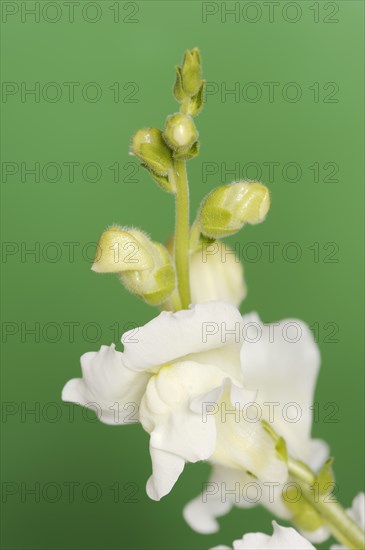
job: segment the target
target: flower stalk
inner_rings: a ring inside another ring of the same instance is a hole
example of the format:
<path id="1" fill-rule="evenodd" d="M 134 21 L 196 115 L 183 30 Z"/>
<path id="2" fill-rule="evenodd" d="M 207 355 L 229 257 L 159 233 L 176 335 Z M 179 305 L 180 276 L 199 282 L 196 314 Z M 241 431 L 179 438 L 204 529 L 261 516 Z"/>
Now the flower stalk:
<path id="1" fill-rule="evenodd" d="M 189 236 L 190 232 L 189 217 L 189 191 L 186 167 L 186 161 L 174 160 L 174 168 L 170 175 L 173 180 L 176 187 L 175 202 L 176 206 L 175 223 L 175 237 L 174 254 L 180 300 L 182 309 L 187 309 L 191 301 L 190 293 L 189 270 Z"/>

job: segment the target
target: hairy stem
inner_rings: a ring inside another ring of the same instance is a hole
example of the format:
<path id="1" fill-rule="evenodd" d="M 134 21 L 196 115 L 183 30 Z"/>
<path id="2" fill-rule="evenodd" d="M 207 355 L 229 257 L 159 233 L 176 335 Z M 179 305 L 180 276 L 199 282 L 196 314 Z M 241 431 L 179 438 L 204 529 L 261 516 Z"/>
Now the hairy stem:
<path id="1" fill-rule="evenodd" d="M 176 187 L 176 215 L 175 238 L 175 248 L 174 253 L 178 283 L 178 289 L 182 308 L 187 309 L 191 301 L 190 293 L 189 270 L 189 191 L 186 168 L 186 162 L 175 160 L 174 165 L 174 179 Z"/>

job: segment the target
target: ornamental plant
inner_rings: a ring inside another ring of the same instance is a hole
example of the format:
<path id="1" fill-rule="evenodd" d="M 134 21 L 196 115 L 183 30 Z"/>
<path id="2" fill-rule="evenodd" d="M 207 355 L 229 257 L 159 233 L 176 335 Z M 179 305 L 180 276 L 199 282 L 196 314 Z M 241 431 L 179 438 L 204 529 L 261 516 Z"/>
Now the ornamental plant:
<path id="1" fill-rule="evenodd" d="M 203 199 L 194 221 L 190 223 L 187 163 L 199 155 L 200 141 L 194 118 L 202 111 L 205 82 L 202 78 L 200 51 L 196 48 L 186 52 L 181 67 L 177 66 L 173 92 L 180 110 L 168 116 L 162 128 L 146 127 L 137 131 L 132 138 L 130 153 L 137 157 L 159 187 L 173 196 L 175 201 L 175 230 L 166 245 L 154 241 L 141 228 L 112 225 L 102 233 L 92 270 L 98 273 L 114 273 L 128 290 L 152 306 L 157 306 L 163 311 L 139 330 L 137 343 L 128 331 L 122 337 L 124 352 L 118 352 L 113 344 L 81 356 L 82 377 L 70 380 L 63 389 L 62 399 L 93 408 L 98 404 L 101 421 L 107 424 L 122 424 L 130 420 L 130 403 L 138 405 L 138 420 L 149 434 L 152 473 L 145 486 L 150 499 L 159 500 L 167 495 L 178 481 L 187 462 L 208 461 L 211 465 L 211 479 L 203 493 L 185 506 L 183 514 L 190 527 L 203 534 L 219 530 L 218 518 L 235 506 L 246 508 L 254 504 L 246 495 L 223 495 L 222 487 L 253 482 L 260 490 L 259 503 L 267 508 L 278 518 L 291 522 L 295 528 L 280 527 L 275 521 L 273 537 L 259 533 L 246 535 L 233 543 L 233 548 L 314 548 L 311 543 L 324 542 L 331 534 L 342 544 L 333 548 L 364 549 L 364 492 L 355 497 L 352 510 L 346 511 L 334 496 L 333 459 L 325 442 L 311 438 L 313 397 L 320 366 L 319 350 L 307 325 L 299 320 L 287 320 L 265 325 L 256 313 L 242 316 L 237 309 L 246 293 L 242 267 L 231 251 L 222 258 L 223 239 L 240 231 L 245 225 L 263 223 L 270 207 L 270 194 L 266 186 L 256 181 L 237 181 L 217 187 Z M 265 405 L 271 404 L 282 410 L 290 402 L 300 407 L 300 416 L 295 424 Z M 300 335 L 295 341 L 285 338 L 285 327 L 294 323 Z M 248 326 L 256 327 L 261 338 L 247 338 Z M 257 407 L 264 413 L 257 417 Z"/>

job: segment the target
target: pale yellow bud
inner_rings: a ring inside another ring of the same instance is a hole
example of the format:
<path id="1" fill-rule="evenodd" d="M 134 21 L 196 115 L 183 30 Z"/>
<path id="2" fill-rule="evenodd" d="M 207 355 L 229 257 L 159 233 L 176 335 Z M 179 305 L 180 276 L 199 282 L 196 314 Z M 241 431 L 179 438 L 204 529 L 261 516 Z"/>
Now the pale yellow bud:
<path id="1" fill-rule="evenodd" d="M 113 226 L 103 233 L 98 244 L 97 255 L 91 270 L 102 273 L 118 273 L 121 281 L 129 291 L 140 296 L 143 300 L 152 305 L 157 305 L 166 300 L 174 290 L 176 282 L 175 269 L 167 249 L 159 243 L 151 241 L 148 236 L 138 229 Z"/>
<path id="2" fill-rule="evenodd" d="M 147 240 L 144 234 L 137 230 L 125 228 L 117 226 L 112 226 L 102 233 L 98 243 L 95 261 L 92 267 L 93 271 L 101 273 L 115 273 L 129 271 L 140 271 L 150 269 L 153 265 L 153 258 L 145 246 Z"/>
<path id="3" fill-rule="evenodd" d="M 131 149 L 131 153 L 139 158 L 149 170 L 159 176 L 167 176 L 172 167 L 172 152 L 166 144 L 162 136 L 161 130 L 154 128 L 139 129 L 134 135 L 132 139 Z"/>
<path id="4" fill-rule="evenodd" d="M 191 116 L 181 113 L 178 113 L 171 115 L 167 118 L 163 136 L 167 144 L 176 152 L 185 152 L 191 148 L 198 138 L 198 132 Z"/>
<path id="5" fill-rule="evenodd" d="M 262 222 L 265 218 L 270 206 L 270 197 L 267 187 L 257 182 L 241 181 L 215 188 L 203 201 L 199 216 L 199 222 L 202 233 L 211 238 L 218 238 L 234 234 L 242 228 L 245 223 L 256 224 Z"/>

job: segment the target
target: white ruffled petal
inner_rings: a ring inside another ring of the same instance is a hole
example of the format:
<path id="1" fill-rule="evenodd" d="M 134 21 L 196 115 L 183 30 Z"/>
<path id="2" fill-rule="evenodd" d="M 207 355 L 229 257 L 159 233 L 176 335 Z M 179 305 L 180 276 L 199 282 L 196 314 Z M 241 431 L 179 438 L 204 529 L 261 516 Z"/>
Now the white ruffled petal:
<path id="1" fill-rule="evenodd" d="M 221 386 L 225 378 L 225 373 L 214 366 L 203 365 L 189 361 L 185 361 L 162 367 L 157 375 L 152 376 L 147 386 L 146 392 L 142 400 L 140 410 L 140 420 L 145 430 L 151 433 L 151 446 L 155 449 L 160 449 L 179 456 L 190 462 L 205 460 L 210 457 L 214 450 L 216 442 L 216 429 L 214 416 L 203 417 L 201 411 L 191 406 L 191 402 L 197 397 L 205 394 L 213 389 Z"/>
<path id="2" fill-rule="evenodd" d="M 98 352 L 87 352 L 81 358 L 82 378 L 73 379 L 66 383 L 62 392 L 62 400 L 79 404 L 94 410 L 101 421 L 110 425 L 137 422 L 139 405 L 150 376 L 146 373 L 136 373 L 125 366 L 123 360 L 123 354 L 115 350 L 115 344 L 110 346 L 102 346 Z"/>
<path id="3" fill-rule="evenodd" d="M 281 498 L 283 486 L 278 487 L 277 483 L 262 483 L 243 471 L 214 464 L 208 483 L 205 483 L 203 492 L 185 506 L 183 513 L 185 519 L 191 528 L 200 533 L 207 534 L 217 532 L 219 528 L 218 518 L 228 513 L 234 505 L 245 510 L 260 504 L 282 519 L 289 519 L 291 515 Z"/>
<path id="4" fill-rule="evenodd" d="M 152 463 L 153 473 L 147 482 L 146 489 L 147 495 L 153 500 L 159 500 L 164 496 L 170 492 L 183 470 L 186 462 L 180 457 L 173 454 L 150 446 L 150 451 Z"/>
<path id="5" fill-rule="evenodd" d="M 237 482 L 238 486 L 245 478 L 245 474 L 241 472 L 220 466 L 214 464 L 209 481 L 204 486 L 204 491 L 197 497 L 191 501 L 184 507 L 183 512 L 184 519 L 192 529 L 201 534 L 210 534 L 219 531 L 219 524 L 215 519 L 227 514 L 232 508 L 236 500 L 239 501 L 239 485 L 235 491 Z M 235 493 L 232 493 L 232 488 Z"/>
<path id="6" fill-rule="evenodd" d="M 300 320 L 290 319 L 271 324 L 264 325 L 256 314 L 250 314 L 243 318 L 245 327 L 243 332 L 247 335 L 241 351 L 241 362 L 243 371 L 244 385 L 249 388 L 258 390 L 258 400 L 263 412 L 268 420 L 270 406 L 274 419 L 273 426 L 286 440 L 289 451 L 293 456 L 306 462 L 310 459 L 312 454 L 309 444 L 312 422 L 312 413 L 311 409 L 316 382 L 320 364 L 320 354 L 311 332 L 307 325 Z"/>
<path id="7" fill-rule="evenodd" d="M 294 529 L 290 527 L 282 527 L 274 521 L 272 523 L 274 530 L 273 535 L 271 536 L 261 533 L 251 533 L 245 534 L 241 540 L 234 541 L 233 546 L 233 550 L 315 550 L 314 546 Z"/>
<path id="8" fill-rule="evenodd" d="M 155 373 L 161 365 L 174 361 L 192 354 L 203 352 L 234 344 L 240 345 L 242 325 L 242 319 L 238 310 L 232 305 L 222 302 L 208 302 L 203 304 L 197 304 L 189 310 L 182 310 L 175 313 L 163 311 L 158 317 L 133 332 L 133 338 L 138 342 L 128 342 L 132 332 L 124 333 L 122 340 L 124 347 L 124 359 L 130 368 L 136 370 L 147 370 Z"/>

